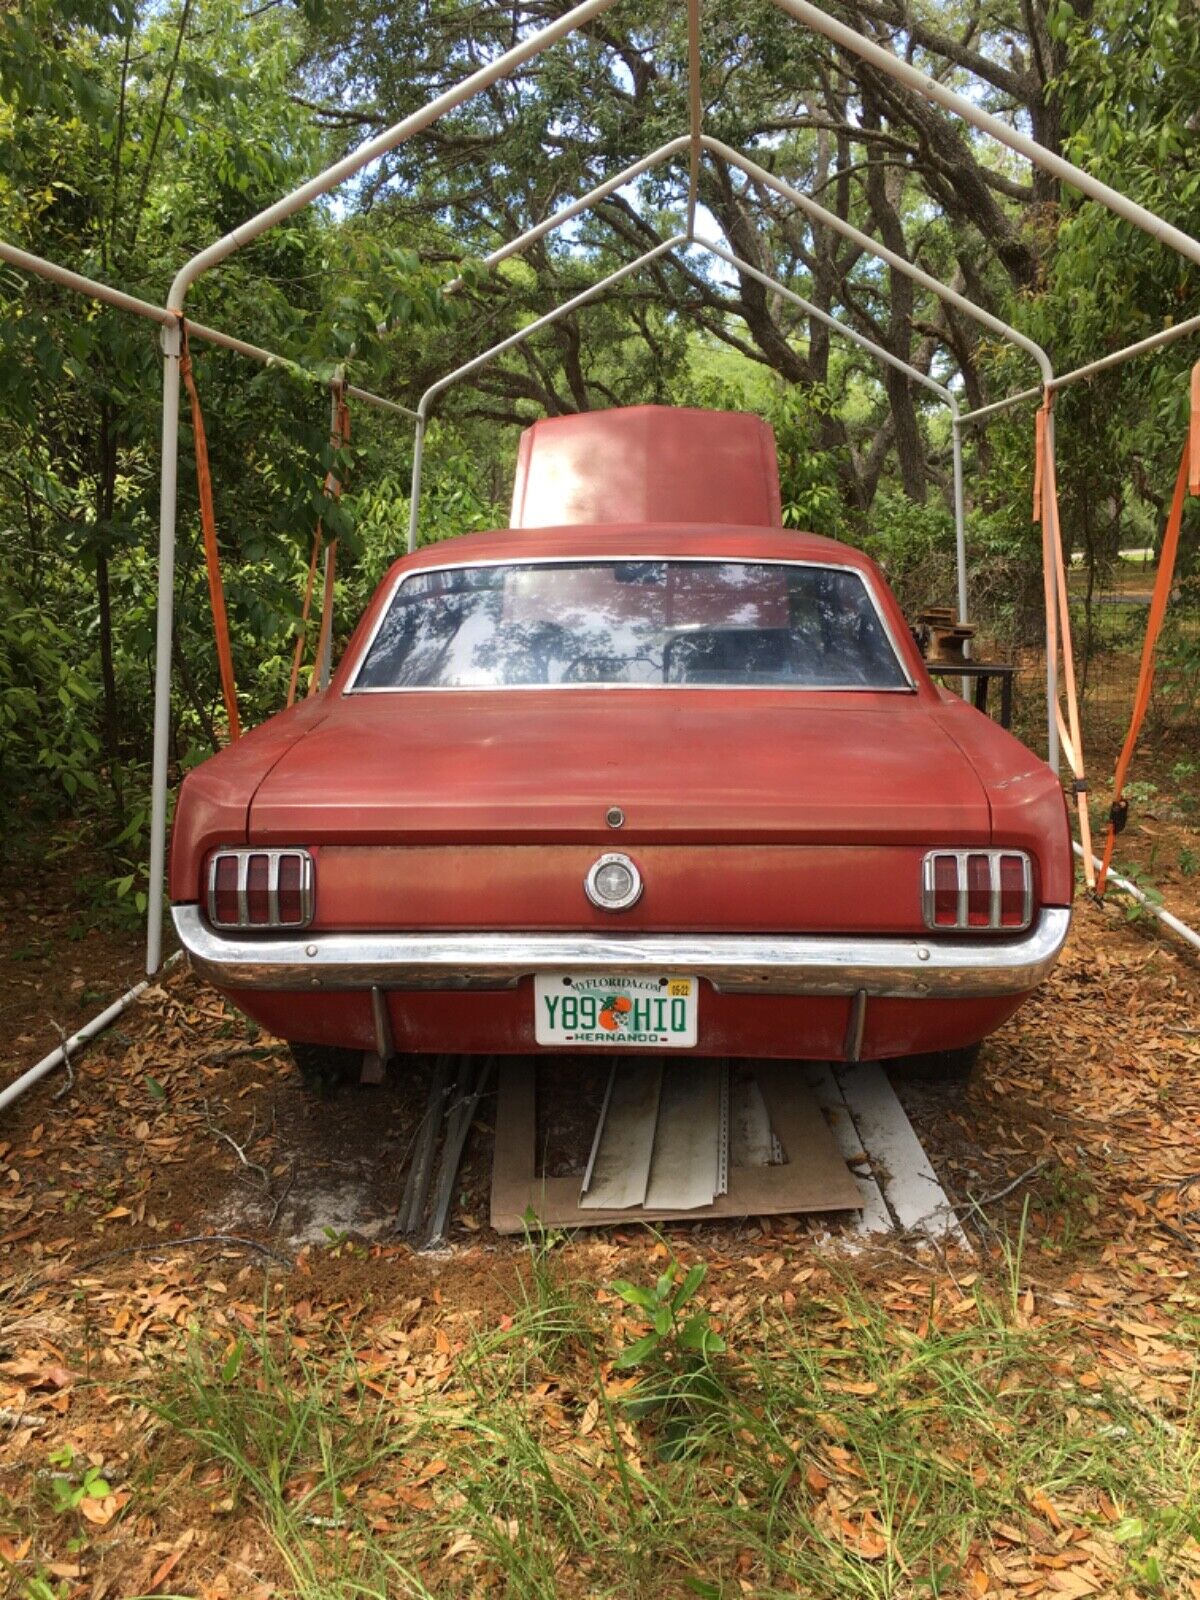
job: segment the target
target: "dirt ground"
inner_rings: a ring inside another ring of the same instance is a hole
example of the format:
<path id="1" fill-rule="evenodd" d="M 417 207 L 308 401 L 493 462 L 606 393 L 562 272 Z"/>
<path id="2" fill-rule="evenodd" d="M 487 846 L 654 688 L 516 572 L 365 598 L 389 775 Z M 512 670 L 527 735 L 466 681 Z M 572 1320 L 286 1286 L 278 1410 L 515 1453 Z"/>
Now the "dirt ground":
<path id="1" fill-rule="evenodd" d="M 404 1329 L 418 1350 L 450 1350 L 445 1329 L 503 1326 L 529 1273 L 525 1243 L 495 1237 L 487 1227 L 491 1103 L 484 1100 L 472 1132 L 445 1251 L 420 1257 L 393 1233 L 406 1152 L 425 1098 L 425 1068 L 411 1064 L 380 1087 L 344 1089 L 329 1103 L 303 1091 L 285 1054 L 185 971 L 175 971 L 74 1064 L 73 1082 L 53 1076 L 11 1110 L 0 1134 L 0 1550 L 13 1596 L 291 1594 L 260 1521 L 230 1512 L 219 1472 L 186 1467 L 171 1493 L 144 1493 L 136 1469 L 147 1415 L 132 1396 L 155 1364 L 181 1358 L 197 1328 L 234 1335 L 276 1317 L 315 1340 L 365 1321 Z M 1195 1313 L 1200 1219 L 1200 968 L 1189 953 L 1119 907 L 1081 902 L 1067 955 L 1047 987 L 987 1047 L 977 1082 L 954 1094 L 897 1077 L 898 1090 L 975 1243 L 975 1256 L 949 1260 L 897 1238 L 848 1256 L 802 1218 L 669 1226 L 665 1249 L 711 1268 L 716 1306 L 778 1306 L 847 1272 L 860 1287 L 894 1296 L 915 1317 L 931 1282 L 961 1288 L 1000 1270 L 1014 1237 L 1023 1237 L 1024 1318 L 1068 1318 L 1081 1382 L 1119 1380 L 1154 1402 L 1177 1403 L 1190 1369 L 1171 1337 Z M 70 914 L 44 891 L 36 899 L 17 890 L 0 905 L 7 954 L 1 1003 L 15 1070 L 127 984 L 135 956 L 130 943 L 95 934 L 66 942 Z M 572 1268 L 600 1284 L 652 1270 L 665 1244 L 633 1227 L 577 1240 Z M 68 1512 L 49 1498 L 56 1462 L 91 1463 L 108 1490 Z M 1089 1576 L 1076 1564 L 1077 1594 L 1109 1592 L 1099 1554 Z M 1189 1584 L 1200 1595 L 1200 1544 Z M 970 1591 L 986 1593 L 987 1569 Z"/>

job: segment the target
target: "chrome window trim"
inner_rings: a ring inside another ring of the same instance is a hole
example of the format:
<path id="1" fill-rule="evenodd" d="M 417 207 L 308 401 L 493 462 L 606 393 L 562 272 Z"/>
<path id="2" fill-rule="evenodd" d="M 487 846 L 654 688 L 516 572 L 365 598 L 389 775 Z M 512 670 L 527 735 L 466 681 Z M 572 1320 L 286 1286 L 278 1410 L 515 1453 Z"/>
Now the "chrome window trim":
<path id="1" fill-rule="evenodd" d="M 922 914 L 926 927 L 939 934 L 959 932 L 1016 934 L 1030 929 L 1034 914 L 1032 860 L 1027 852 L 1011 847 L 939 849 L 928 852 L 922 860 L 921 896 Z M 968 858 L 983 855 L 989 859 L 989 924 L 972 927 L 969 921 L 967 868 Z M 1000 862 L 1005 857 L 1019 859 L 1022 865 L 1022 921 L 1018 924 L 1001 924 Z M 958 888 L 955 925 L 935 922 L 936 861 L 943 858 L 955 859 Z"/>
<path id="2" fill-rule="evenodd" d="M 313 931 L 299 937 L 263 932 L 223 933 L 212 929 L 195 903 L 171 908 L 176 929 L 196 971 L 220 989 L 334 993 L 371 990 L 503 990 L 537 973 L 690 973 L 706 980 L 721 992 L 839 996 L 866 995 L 925 999 L 1024 995 L 1041 983 L 1056 963 L 1070 926 L 1069 908 L 1045 907 L 1029 932 L 985 937 L 755 935 L 498 931 L 466 934 L 436 930 L 357 933 Z"/>
<path id="3" fill-rule="evenodd" d="M 230 846 L 216 848 L 209 858 L 206 874 L 206 909 L 209 922 L 216 929 L 240 932 L 260 929 L 264 932 L 302 930 L 309 926 L 315 913 L 314 870 L 312 856 L 305 847 Z M 284 857 L 295 857 L 300 863 L 300 901 L 302 921 L 279 923 L 279 885 L 280 865 Z M 265 855 L 268 863 L 268 915 L 272 922 L 251 925 L 248 915 L 248 877 L 250 858 Z M 231 858 L 237 861 L 238 922 L 224 922 L 216 917 L 216 874 L 219 861 Z"/>
<path id="4" fill-rule="evenodd" d="M 748 692 L 912 694 L 918 686 L 880 602 L 873 576 L 851 563 L 794 558 L 755 558 L 737 555 L 625 554 L 615 552 L 581 556 L 564 555 L 514 556 L 440 562 L 434 565 L 414 567 L 398 574 L 352 669 L 351 679 L 342 694 L 387 694 L 596 691 L 601 690 L 631 691 Z M 889 686 L 772 684 L 768 685 L 716 685 L 652 683 L 383 686 L 359 686 L 357 680 L 401 586 L 411 578 L 428 573 L 494 567 L 542 565 L 571 565 L 626 562 L 701 563 L 800 567 L 849 572 L 861 581 L 906 684 Z"/>

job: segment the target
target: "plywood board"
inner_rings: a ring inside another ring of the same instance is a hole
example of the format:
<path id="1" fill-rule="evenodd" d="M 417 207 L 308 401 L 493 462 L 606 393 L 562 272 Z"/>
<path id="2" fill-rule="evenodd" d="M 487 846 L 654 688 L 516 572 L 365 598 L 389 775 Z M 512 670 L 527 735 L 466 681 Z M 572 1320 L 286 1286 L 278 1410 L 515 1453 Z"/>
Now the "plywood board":
<path id="1" fill-rule="evenodd" d="M 755 1062 L 753 1069 L 786 1160 L 782 1165 L 730 1169 L 728 1192 L 701 1209 L 676 1210 L 580 1208 L 578 1176 L 541 1178 L 535 1164 L 536 1122 L 533 1061 L 526 1057 L 504 1063 L 497 1117 L 491 1212 L 492 1227 L 503 1233 L 521 1232 L 527 1212 L 532 1212 L 543 1226 L 574 1227 L 629 1223 L 633 1221 L 697 1220 L 791 1213 L 854 1211 L 861 1205 L 860 1193 L 796 1064 Z"/>

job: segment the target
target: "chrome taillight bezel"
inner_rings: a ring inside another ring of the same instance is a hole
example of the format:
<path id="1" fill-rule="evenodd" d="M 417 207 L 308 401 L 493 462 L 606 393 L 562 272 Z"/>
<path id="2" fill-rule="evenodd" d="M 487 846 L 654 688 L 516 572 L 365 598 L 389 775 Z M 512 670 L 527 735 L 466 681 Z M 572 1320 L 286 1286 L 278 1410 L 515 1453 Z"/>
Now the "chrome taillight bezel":
<path id="1" fill-rule="evenodd" d="M 254 847 L 216 849 L 209 860 L 207 874 L 207 912 L 210 925 L 217 929 L 267 932 L 285 929 L 304 929 L 312 922 L 315 909 L 315 879 L 313 859 L 308 850 L 300 847 L 272 848 Z M 223 920 L 217 916 L 217 874 L 219 862 L 231 859 L 237 861 L 237 888 L 239 915 L 235 920 Z M 300 920 L 285 920 L 280 917 L 279 896 L 280 866 L 285 859 L 298 861 L 300 874 L 299 888 Z M 251 921 L 248 900 L 248 883 L 251 861 L 260 858 L 267 860 L 268 917 L 266 921 Z"/>
<path id="2" fill-rule="evenodd" d="M 1026 852 L 1012 849 L 944 849 L 927 852 L 922 862 L 922 914 L 925 925 L 932 933 L 1019 933 L 1030 929 L 1034 914 L 1034 893 L 1032 860 Z M 1020 922 L 1001 921 L 1001 864 L 1005 859 L 1020 862 L 1022 873 L 1022 916 Z M 956 916 L 954 922 L 936 921 L 935 887 L 937 862 L 945 859 L 954 860 L 957 886 Z M 989 875 L 989 909 L 987 923 L 971 923 L 969 909 L 969 861 L 973 859 L 987 859 Z"/>

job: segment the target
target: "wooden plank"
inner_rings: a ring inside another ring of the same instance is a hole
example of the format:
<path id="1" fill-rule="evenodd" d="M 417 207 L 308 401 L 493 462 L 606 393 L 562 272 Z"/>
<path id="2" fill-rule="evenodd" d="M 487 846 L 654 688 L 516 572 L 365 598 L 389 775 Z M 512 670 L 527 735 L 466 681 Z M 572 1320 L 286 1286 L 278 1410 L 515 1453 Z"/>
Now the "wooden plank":
<path id="1" fill-rule="evenodd" d="M 722 1128 L 721 1103 L 724 1063 L 707 1060 L 683 1065 L 668 1065 L 664 1068 L 655 1137 L 643 1203 L 646 1210 L 692 1211 L 711 1204 L 719 1189 Z"/>
<path id="2" fill-rule="evenodd" d="M 501 1063 L 495 1123 L 491 1201 L 491 1221 L 493 1228 L 502 1233 L 522 1232 L 524 1214 L 530 1207 L 540 1216 L 535 1165 L 536 1136 L 535 1063 L 531 1057 L 505 1057 Z"/>
<path id="3" fill-rule="evenodd" d="M 869 1235 L 893 1232 L 895 1224 L 879 1185 L 871 1171 L 870 1160 L 841 1090 L 828 1063 L 818 1062 L 806 1066 L 806 1081 L 830 1127 L 839 1150 L 854 1178 L 862 1202 L 857 1218 L 852 1225 L 858 1235 Z"/>
<path id="4" fill-rule="evenodd" d="M 579 1204 L 582 1209 L 621 1210 L 642 1204 L 646 1195 L 658 1117 L 662 1082 L 662 1064 L 639 1058 L 618 1063 L 606 1102 L 603 1125 L 597 1141 L 586 1193 L 580 1193 Z"/>
<path id="5" fill-rule="evenodd" d="M 772 1132 L 765 1102 L 756 1081 L 751 1077 L 737 1075 L 731 1087 L 730 1165 L 734 1167 L 765 1166 L 770 1164 L 774 1156 Z"/>
<path id="6" fill-rule="evenodd" d="M 837 1073 L 843 1094 L 887 1201 L 901 1228 L 971 1248 L 936 1174 L 884 1072 L 876 1062 L 842 1067 Z"/>
<path id="7" fill-rule="evenodd" d="M 771 1126 L 782 1147 L 785 1166 L 765 1169 L 770 1172 L 780 1172 L 791 1166 L 804 1168 L 804 1194 L 820 1196 L 820 1204 L 798 1205 L 795 1209 L 858 1210 L 861 1203 L 859 1191 L 822 1113 L 809 1092 L 800 1069 L 794 1062 L 756 1061 L 752 1069 L 766 1104 Z"/>

